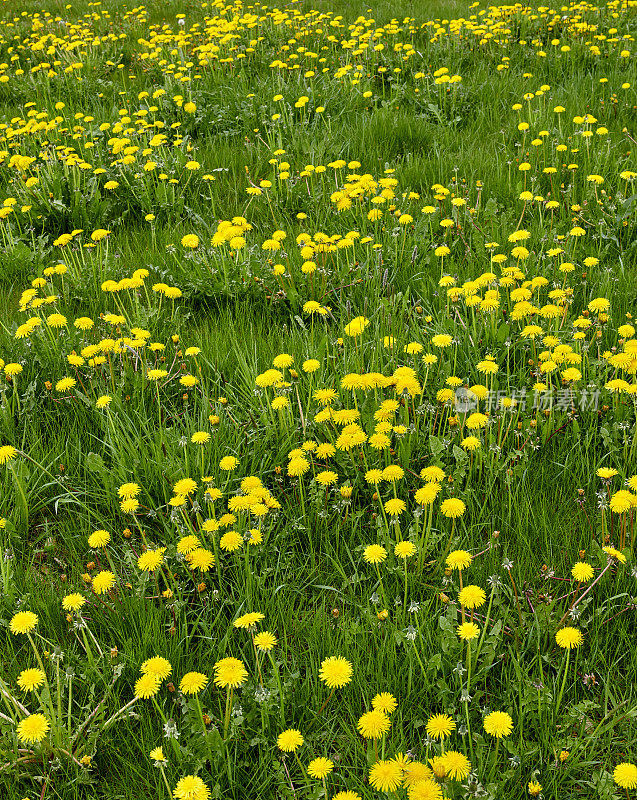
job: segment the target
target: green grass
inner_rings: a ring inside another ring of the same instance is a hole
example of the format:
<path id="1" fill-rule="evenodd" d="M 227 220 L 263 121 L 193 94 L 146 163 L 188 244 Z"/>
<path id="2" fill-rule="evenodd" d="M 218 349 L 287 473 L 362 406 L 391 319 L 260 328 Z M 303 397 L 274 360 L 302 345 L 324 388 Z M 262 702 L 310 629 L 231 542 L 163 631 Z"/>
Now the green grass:
<path id="1" fill-rule="evenodd" d="M 237 7 L 231 35 L 215 16 L 234 17 L 220 2 L 140 5 L 5 1 L 0 8 L 0 203 L 15 209 L 0 218 L 0 357 L 23 371 L 0 379 L 0 448 L 0 460 L 0 549 L 0 787 L 8 800 L 168 797 L 185 775 L 198 775 L 217 798 L 342 798 L 529 797 L 528 782 L 539 781 L 543 797 L 621 798 L 612 770 L 637 755 L 634 510 L 617 506 L 637 469 L 633 364 L 612 359 L 629 349 L 636 294 L 635 83 L 633 5 L 506 10 L 506 22 L 485 7 L 456 2 L 363 4 L 321 0 L 286 5 L 290 25 L 263 7 Z M 471 775 L 386 794 L 368 782 L 375 761 L 404 753 L 424 764 L 442 750 L 425 732 L 434 713 L 449 713 L 457 727 L 443 745 L 471 760 Z M 342 424 L 323 418 L 314 390 L 335 389 L 334 409 L 356 409 L 367 438 L 385 418 L 391 422 L 387 442 L 344 445 Z M 451 396 L 439 395 L 456 377 L 465 388 L 481 383 L 518 404 L 486 406 L 490 421 L 475 431 Z M 397 700 L 387 735 L 374 743 L 361 737 L 356 724 L 381 691 Z M 215 525 L 252 475 L 270 492 L 264 517 L 240 509 L 224 528 Z M 172 665 L 155 698 L 134 700 L 141 664 L 159 654 Z M 212 682 L 216 663 L 227 656 L 242 659 L 249 677 L 231 696 Z M 232 622 L 254 610 L 279 641 L 270 654 L 256 652 L 250 633 Z M 353 664 L 352 681 L 331 693 L 318 676 L 324 659 L 337 654 Z M 192 533 L 216 558 L 208 573 L 191 569 L 176 545 Z M 26 745 L 15 732 L 25 710 L 52 723 L 42 744 Z M 435 465 L 446 473 L 431 511 L 419 504 L 420 470 Z M 36 695 L 16 688 L 19 673 L 43 660 L 48 683 Z M 511 714 L 513 729 L 497 746 L 482 724 L 492 710 Z M 193 670 L 210 679 L 198 700 L 179 691 L 180 679 Z M 8 628 L 16 612 L 37 613 L 33 642 Z M 288 727 L 301 730 L 305 741 L 294 756 L 277 748 L 277 736 Z M 554 637 L 566 625 L 581 629 L 584 642 L 567 656 Z M 467 583 L 483 588 L 486 602 L 473 613 L 457 599 Z M 293 356 L 280 383 L 258 385 L 279 354 Z M 126 513 L 117 490 L 129 481 L 140 485 L 139 509 Z M 320 755 L 334 762 L 327 783 L 307 776 L 307 764 Z M 141 553 L 162 547 L 164 564 L 150 576 L 137 565 Z M 175 483 L 188 476 L 199 484 L 183 505 L 170 505 Z M 366 472 L 400 464 L 404 477 L 374 485 Z M 475 558 L 462 574 L 445 563 L 451 550 L 467 550 Z M 479 638 L 467 646 L 456 631 L 466 617 L 478 622 Z M 370 372 L 394 379 L 365 390 L 346 387 Z M 592 583 L 577 584 L 570 571 L 581 560 L 595 569 Z M 64 612 L 61 598 L 79 591 L 88 601 L 81 612 Z M 113 589 L 97 594 L 91 581 L 102 570 L 115 573 Z M 549 385 L 557 404 L 534 408 L 540 379 Z M 287 467 L 304 443 L 307 472 L 298 478 Z M 44 276 L 35 303 L 20 311 L 22 292 Z M 89 548 L 88 536 L 103 528 L 112 534 L 107 548 Z M 393 497 L 405 501 L 396 525 L 382 505 Z M 388 551 L 378 569 L 364 555 L 372 543 Z M 465 511 L 452 523 L 442 503 L 462 499 Z M 401 366 L 413 369 L 419 383 L 395 386 Z M 126 279 L 144 269 L 139 282 L 111 291 L 105 281 Z M 361 315 L 369 321 L 361 335 L 348 336 L 346 325 Z M 232 245 L 213 237 L 236 216 Z M 417 547 L 409 560 L 393 552 L 401 539 Z M 528 284 L 534 309 L 516 320 Z M 242 535 L 236 552 L 224 550 L 230 529 Z M 181 290 L 173 301 L 152 288 L 156 283 Z M 167 759 L 162 771 L 149 756 L 161 744 Z M 165 720 L 176 721 L 178 740 L 163 736 Z M 441 67 L 462 80 L 437 85 Z M 488 355 L 498 364 L 495 376 L 480 371 Z M 531 323 L 543 328 L 536 340 L 521 331 Z M 215 486 L 223 496 L 209 504 L 204 489 Z M 519 229 L 528 253 L 512 252 Z M 617 377 L 627 382 L 616 395 L 606 386 Z M 203 446 L 190 441 L 195 431 L 211 434 Z M 52 312 L 65 315 L 61 328 L 46 322 Z M 607 316 L 588 304 L 607 297 Z M 30 319 L 41 320 L 23 336 L 15 332 Z M 228 455 L 238 458 L 234 471 L 219 466 Z M 78 317 L 91 317 L 93 329 L 75 327 Z M 316 453 L 327 442 L 337 445 L 333 456 Z M 310 315 L 306 302 L 320 303 L 325 313 Z M 152 368 L 168 371 L 156 383 L 147 376 Z M 100 228 L 110 233 L 96 244 L 89 237 Z M 260 197 L 246 190 L 270 180 Z M 67 376 L 77 381 L 70 389 L 55 388 Z M 264 541 L 247 543 L 255 527 Z"/>

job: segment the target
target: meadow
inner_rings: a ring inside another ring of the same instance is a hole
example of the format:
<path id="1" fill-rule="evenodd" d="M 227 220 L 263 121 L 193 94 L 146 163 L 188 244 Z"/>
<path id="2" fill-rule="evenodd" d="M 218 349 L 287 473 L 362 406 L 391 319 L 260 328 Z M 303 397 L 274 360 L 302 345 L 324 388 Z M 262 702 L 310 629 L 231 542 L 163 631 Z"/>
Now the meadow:
<path id="1" fill-rule="evenodd" d="M 145 4 L 2 0 L 0 12 L 0 787 L 5 800 L 209 800 L 424 800 L 637 797 L 637 693 L 635 519 L 637 512 L 637 67 L 637 0 L 526 6 L 447 0 L 242 2 L 179 0 Z"/>

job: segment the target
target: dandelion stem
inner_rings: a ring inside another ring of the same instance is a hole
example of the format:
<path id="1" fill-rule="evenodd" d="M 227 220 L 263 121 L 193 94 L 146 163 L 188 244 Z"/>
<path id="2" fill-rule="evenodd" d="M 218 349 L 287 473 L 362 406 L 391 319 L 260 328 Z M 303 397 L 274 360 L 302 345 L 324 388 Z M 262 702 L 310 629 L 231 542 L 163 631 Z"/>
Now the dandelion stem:
<path id="1" fill-rule="evenodd" d="M 554 718 L 556 718 L 560 707 L 565 688 L 568 671 L 569 664 L 570 660 L 570 648 L 567 648 L 566 653 L 564 672 L 560 690 L 555 706 L 554 713 Z"/>
<path id="2" fill-rule="evenodd" d="M 328 704 L 334 694 L 335 690 L 335 687 L 333 687 L 328 696 L 322 705 L 317 713 L 317 717 L 322 713 Z"/>

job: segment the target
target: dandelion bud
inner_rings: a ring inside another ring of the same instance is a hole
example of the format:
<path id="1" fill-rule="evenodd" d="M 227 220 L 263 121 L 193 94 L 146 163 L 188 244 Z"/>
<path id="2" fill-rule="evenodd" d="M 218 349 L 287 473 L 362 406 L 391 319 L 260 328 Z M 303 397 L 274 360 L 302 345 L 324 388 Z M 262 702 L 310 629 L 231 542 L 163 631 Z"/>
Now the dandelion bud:
<path id="1" fill-rule="evenodd" d="M 445 778 L 447 771 L 444 761 L 441 757 L 435 757 L 430 761 L 433 773 L 438 780 L 441 780 Z"/>

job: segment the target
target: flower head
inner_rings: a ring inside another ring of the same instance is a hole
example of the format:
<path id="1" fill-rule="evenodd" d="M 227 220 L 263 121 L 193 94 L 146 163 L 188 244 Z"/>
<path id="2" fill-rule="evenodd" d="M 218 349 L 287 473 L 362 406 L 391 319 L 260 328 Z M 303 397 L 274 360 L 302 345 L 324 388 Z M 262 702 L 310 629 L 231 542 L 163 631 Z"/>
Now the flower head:
<path id="1" fill-rule="evenodd" d="M 440 757 L 448 776 L 453 780 L 464 780 L 469 774 L 471 770 L 471 765 L 469 759 L 463 754 L 457 751 L 448 751 Z"/>
<path id="2" fill-rule="evenodd" d="M 112 572 L 105 570 L 101 571 L 93 578 L 92 583 L 93 588 L 96 594 L 104 594 L 112 589 L 116 581 L 115 576 Z"/>
<path id="3" fill-rule="evenodd" d="M 146 572 L 154 572 L 163 562 L 163 554 L 166 548 L 158 548 L 154 550 L 147 550 L 138 557 L 137 564 L 139 569 Z"/>
<path id="4" fill-rule="evenodd" d="M 486 595 L 484 591 L 481 587 L 474 585 L 468 585 L 459 592 L 458 598 L 461 605 L 466 608 L 473 609 L 478 608 L 483 605 L 486 599 Z"/>
<path id="5" fill-rule="evenodd" d="M 456 724 L 452 718 L 446 714 L 437 714 L 430 717 L 426 725 L 426 732 L 429 737 L 437 739 L 442 739 L 448 737 L 452 731 L 456 729 Z"/>
<path id="6" fill-rule="evenodd" d="M 303 745 L 304 740 L 302 734 L 296 729 L 288 729 L 279 734 L 277 741 L 277 746 L 281 751 L 288 752 L 293 752 Z"/>
<path id="7" fill-rule="evenodd" d="M 155 656 L 148 659 L 143 662 L 140 669 L 143 674 L 151 674 L 162 680 L 166 678 L 171 674 L 172 668 L 170 662 L 166 659 L 160 656 Z"/>
<path id="8" fill-rule="evenodd" d="M 396 699 L 390 692 L 383 692 L 376 695 L 372 699 L 372 706 L 374 710 L 379 711 L 386 715 L 391 715 L 398 705 Z"/>
<path id="9" fill-rule="evenodd" d="M 137 497 L 141 491 L 141 487 L 135 483 L 126 483 L 121 485 L 118 489 L 118 495 L 121 500 L 131 499 Z"/>
<path id="10" fill-rule="evenodd" d="M 62 608 L 66 611 L 79 611 L 86 602 L 86 600 L 82 594 L 78 593 L 73 593 L 64 597 L 62 601 Z"/>
<path id="11" fill-rule="evenodd" d="M 439 466 L 432 466 L 421 469 L 420 476 L 426 483 L 435 483 L 439 484 L 445 479 L 445 472 Z"/>
<path id="12" fill-rule="evenodd" d="M 464 641 L 469 641 L 478 637 L 479 633 L 479 629 L 478 625 L 472 622 L 466 622 L 461 624 L 457 628 L 457 633 L 460 639 Z"/>
<path id="13" fill-rule="evenodd" d="M 30 633 L 35 627 L 37 625 L 38 619 L 37 615 L 29 611 L 15 613 L 10 622 L 10 631 L 14 634 L 21 634 Z"/>
<path id="14" fill-rule="evenodd" d="M 319 757 L 312 760 L 308 765 L 307 770 L 309 776 L 321 780 L 333 771 L 334 763 L 329 759 L 323 757 Z"/>
<path id="15" fill-rule="evenodd" d="M 620 563 L 625 564 L 626 562 L 626 556 L 620 551 L 610 546 L 605 546 L 601 549 L 611 558 L 614 559 Z"/>
<path id="16" fill-rule="evenodd" d="M 558 645 L 563 648 L 568 649 L 577 648 L 582 644 L 583 636 L 580 630 L 573 627 L 566 627 L 557 631 L 555 638 Z"/>
<path id="17" fill-rule="evenodd" d="M 488 734 L 498 738 L 506 737 L 511 733 L 513 726 L 513 721 L 511 717 L 507 712 L 495 711 L 485 716 L 483 723 L 484 729 Z"/>
<path id="18" fill-rule="evenodd" d="M 440 511 L 445 517 L 454 519 L 463 515 L 465 511 L 466 507 L 464 502 L 457 498 L 446 498 L 441 505 Z"/>
<path id="19" fill-rule="evenodd" d="M 446 559 L 446 566 L 450 569 L 457 569 L 461 571 L 471 565 L 473 558 L 471 554 L 463 550 L 457 550 L 450 552 Z"/>
<path id="20" fill-rule="evenodd" d="M 375 763 L 370 770 L 369 775 L 369 782 L 374 789 L 381 792 L 394 792 L 402 783 L 402 766 L 393 760 L 380 760 Z"/>
<path id="21" fill-rule="evenodd" d="M 187 775 L 178 781 L 173 792 L 173 797 L 177 800 L 207 800 L 210 796 L 211 792 L 202 779 L 197 776 Z"/>
<path id="22" fill-rule="evenodd" d="M 403 785 L 407 788 L 409 793 L 410 788 L 421 781 L 430 780 L 434 777 L 432 771 L 427 765 L 417 761 L 408 761 L 403 764 Z"/>
<path id="23" fill-rule="evenodd" d="M 183 478 L 174 483 L 173 490 L 174 494 L 178 496 L 188 496 L 194 493 L 197 489 L 197 482 L 190 478 Z"/>
<path id="24" fill-rule="evenodd" d="M 5 445 L 0 447 L 0 465 L 4 464 L 9 461 L 15 458 L 17 451 L 15 447 L 9 445 Z"/>
<path id="25" fill-rule="evenodd" d="M 254 644 L 259 651 L 266 652 L 271 651 L 277 643 L 277 640 L 275 635 L 268 631 L 263 631 L 254 636 Z"/>
<path id="26" fill-rule="evenodd" d="M 332 656 L 325 659 L 321 664 L 319 675 L 320 680 L 324 682 L 329 689 L 340 688 L 346 685 L 351 681 L 353 670 L 351 662 L 344 658 L 339 656 Z"/>
<path id="27" fill-rule="evenodd" d="M 444 753 L 443 756 L 434 756 L 428 760 L 431 767 L 432 771 L 437 780 L 441 780 L 445 778 L 447 774 L 447 769 L 446 764 L 443 759 Z"/>
<path id="28" fill-rule="evenodd" d="M 188 555 L 198 548 L 200 544 L 198 537 L 192 534 L 184 536 L 177 542 L 177 552 L 182 555 Z"/>
<path id="29" fill-rule="evenodd" d="M 257 623 L 261 621 L 265 618 L 263 614 L 259 612 L 250 612 L 236 619 L 233 624 L 235 628 L 250 629 L 255 627 Z"/>
<path id="30" fill-rule="evenodd" d="M 369 320 L 364 317 L 360 316 L 355 318 L 345 326 L 344 331 L 347 336 L 354 337 L 361 335 L 365 329 L 369 324 Z"/>
<path id="31" fill-rule="evenodd" d="M 409 541 L 404 540 L 397 543 L 394 548 L 394 552 L 396 556 L 400 558 L 405 559 L 412 557 L 416 552 L 416 547 L 413 543 Z"/>
<path id="32" fill-rule="evenodd" d="M 237 551 L 243 542 L 242 536 L 238 531 L 231 530 L 224 534 L 219 541 L 221 549 L 231 552 Z"/>
<path id="33" fill-rule="evenodd" d="M 149 756 L 153 761 L 161 763 L 167 760 L 164 754 L 161 746 L 159 746 L 150 751 Z"/>
<path id="34" fill-rule="evenodd" d="M 215 663 L 214 668 L 215 677 L 214 678 L 214 684 L 223 688 L 236 688 L 242 685 L 248 677 L 247 671 L 242 661 L 233 657 L 227 657 Z"/>
<path id="35" fill-rule="evenodd" d="M 135 682 L 135 697 L 143 699 L 148 699 L 154 697 L 160 689 L 161 681 L 156 675 L 149 673 L 143 675 Z"/>
<path id="36" fill-rule="evenodd" d="M 199 243 L 199 237 L 194 234 L 187 234 L 182 237 L 181 242 L 182 246 L 187 248 L 194 249 L 198 247 Z M 188 162 L 191 163 L 197 163 L 195 162 Z"/>
<path id="37" fill-rule="evenodd" d="M 366 547 L 363 552 L 363 558 L 367 563 L 376 564 L 382 563 L 387 558 L 387 550 L 382 546 L 377 544 L 373 544 Z"/>
<path id="38" fill-rule="evenodd" d="M 390 724 L 390 719 L 386 714 L 379 710 L 375 709 L 365 713 L 358 719 L 357 727 L 362 736 L 367 739 L 378 739 L 389 730 Z"/>
<path id="39" fill-rule="evenodd" d="M 632 789 L 637 788 L 637 765 L 628 762 L 624 762 L 616 766 L 613 772 L 613 776 L 615 783 L 621 787 L 627 789 Z"/>
<path id="40" fill-rule="evenodd" d="M 594 574 L 592 566 L 585 562 L 576 562 L 571 571 L 573 578 L 579 582 L 587 582 L 591 580 Z"/>
<path id="41" fill-rule="evenodd" d="M 429 779 L 418 782 L 412 786 L 409 796 L 410 800 L 442 800 L 443 796 L 441 786 L 434 780 Z"/>
<path id="42" fill-rule="evenodd" d="M 90 548 L 97 549 L 105 547 L 109 543 L 111 539 L 110 533 L 105 530 L 97 530 L 92 533 L 88 538 L 88 544 Z"/>
<path id="43" fill-rule="evenodd" d="M 17 733 L 19 740 L 28 744 L 37 743 L 43 740 L 50 727 L 49 723 L 45 716 L 41 714 L 31 714 L 19 722 L 17 728 Z"/>
<path id="44" fill-rule="evenodd" d="M 208 684 L 208 678 L 205 674 L 193 671 L 185 674 L 182 678 L 179 685 L 180 691 L 186 694 L 197 694 Z"/>
<path id="45" fill-rule="evenodd" d="M 609 506 L 612 511 L 616 513 L 623 513 L 629 510 L 632 506 L 634 495 L 630 492 L 626 490 L 619 490 L 613 494 L 610 499 Z"/>
<path id="46" fill-rule="evenodd" d="M 439 483 L 432 481 L 430 481 L 416 491 L 414 497 L 416 502 L 420 505 L 431 505 L 439 494 L 441 487 Z"/>
<path id="47" fill-rule="evenodd" d="M 25 691 L 32 691 L 43 685 L 45 678 L 45 673 L 40 669 L 34 668 L 24 670 L 18 675 L 17 683 L 20 688 Z"/>
<path id="48" fill-rule="evenodd" d="M 202 572 L 208 572 L 215 562 L 215 557 L 213 552 L 205 548 L 198 547 L 185 555 L 188 563 L 192 569 L 198 569 Z"/>
<path id="49" fill-rule="evenodd" d="M 61 392 L 65 392 L 73 388 L 76 384 L 76 380 L 70 377 L 66 377 L 56 382 L 55 387 L 56 391 Z"/>

